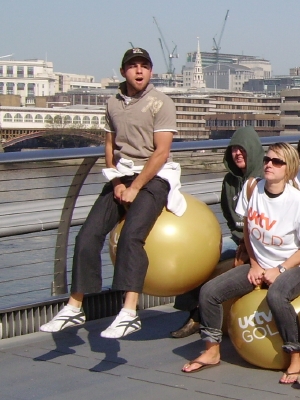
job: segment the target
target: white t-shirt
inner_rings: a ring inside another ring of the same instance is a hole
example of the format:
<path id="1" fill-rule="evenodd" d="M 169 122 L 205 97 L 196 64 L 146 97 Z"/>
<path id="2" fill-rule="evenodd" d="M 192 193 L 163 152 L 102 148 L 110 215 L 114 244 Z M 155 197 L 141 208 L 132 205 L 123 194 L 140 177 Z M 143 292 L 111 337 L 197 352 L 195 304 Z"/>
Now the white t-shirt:
<path id="1" fill-rule="evenodd" d="M 286 184 L 284 191 L 281 195 L 275 198 L 269 198 L 264 191 L 265 180 L 263 179 L 258 183 L 253 192 L 248 205 L 247 192 L 247 181 L 244 185 L 236 207 L 236 212 L 242 216 L 247 216 L 250 241 L 257 261 L 260 266 L 265 269 L 276 267 L 294 254 L 300 247 L 300 191 L 295 188 L 290 184 Z"/>

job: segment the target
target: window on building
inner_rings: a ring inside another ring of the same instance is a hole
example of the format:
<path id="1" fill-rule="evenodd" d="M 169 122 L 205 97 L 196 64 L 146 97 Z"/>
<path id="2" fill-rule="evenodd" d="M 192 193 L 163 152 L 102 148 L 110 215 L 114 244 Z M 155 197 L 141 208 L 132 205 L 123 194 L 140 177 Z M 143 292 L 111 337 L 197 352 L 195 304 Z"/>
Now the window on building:
<path id="1" fill-rule="evenodd" d="M 14 83 L 8 82 L 7 85 L 7 94 L 14 94 Z"/>
<path id="2" fill-rule="evenodd" d="M 14 122 L 23 122 L 23 118 L 21 114 L 19 113 L 17 113 L 14 117 Z"/>
<path id="3" fill-rule="evenodd" d="M 83 124 L 90 124 L 90 118 L 87 116 L 86 115 L 83 119 Z"/>
<path id="4" fill-rule="evenodd" d="M 81 123 L 81 119 L 77 114 L 73 119 L 73 123 L 76 124 L 80 124 Z"/>
<path id="5" fill-rule="evenodd" d="M 27 76 L 30 77 L 34 77 L 34 67 L 30 66 L 28 66 L 27 69 Z"/>
<path id="6" fill-rule="evenodd" d="M 27 97 L 32 97 L 36 94 L 34 92 L 35 86 L 35 84 L 33 83 L 29 83 L 27 86 L 28 91 L 27 95 L 29 96 Z"/>
<path id="7" fill-rule="evenodd" d="M 53 119 L 51 115 L 47 114 L 45 117 L 45 123 L 52 124 L 53 123 Z"/>
<path id="8" fill-rule="evenodd" d="M 92 117 L 92 124 L 94 125 L 98 125 L 99 123 L 99 118 L 97 116 L 93 116 L 95 117 Z"/>
<path id="9" fill-rule="evenodd" d="M 6 113 L 4 116 L 3 121 L 6 122 L 12 122 L 12 115 L 10 113 Z"/>
<path id="10" fill-rule="evenodd" d="M 0 66 L 0 77 L 4 76 L 3 75 L 3 66 Z"/>
<path id="11" fill-rule="evenodd" d="M 24 67 L 22 66 L 17 66 L 17 77 L 19 78 L 23 78 L 24 76 Z"/>
<path id="12" fill-rule="evenodd" d="M 72 120 L 70 116 L 68 115 L 67 114 L 64 118 L 64 124 L 71 124 L 72 122 Z"/>
<path id="13" fill-rule="evenodd" d="M 23 83 L 17 83 L 17 90 L 19 91 L 20 90 L 24 90 L 25 88 L 25 84 Z"/>
<path id="14" fill-rule="evenodd" d="M 25 117 L 25 122 L 33 122 L 33 118 L 31 114 L 26 114 Z"/>
<path id="15" fill-rule="evenodd" d="M 43 123 L 43 119 L 42 115 L 38 114 L 35 116 L 35 123 Z"/>
<path id="16" fill-rule="evenodd" d="M 54 118 L 54 123 L 57 124 L 61 125 L 62 123 L 62 117 L 60 115 L 56 115 Z"/>
<path id="17" fill-rule="evenodd" d="M 8 77 L 12 77 L 13 75 L 13 67 L 11 66 L 7 66 L 7 75 Z"/>

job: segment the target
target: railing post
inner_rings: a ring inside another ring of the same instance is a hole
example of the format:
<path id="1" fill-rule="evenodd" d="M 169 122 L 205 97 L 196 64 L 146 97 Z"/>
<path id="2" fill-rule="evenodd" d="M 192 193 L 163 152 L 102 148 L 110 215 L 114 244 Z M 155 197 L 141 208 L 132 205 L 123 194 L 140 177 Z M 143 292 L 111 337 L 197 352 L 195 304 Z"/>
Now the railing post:
<path id="1" fill-rule="evenodd" d="M 67 283 L 67 249 L 68 245 L 69 231 L 75 204 L 83 184 L 91 169 L 97 161 L 98 157 L 93 157 L 91 158 L 85 158 L 78 169 L 69 188 L 62 211 L 58 231 L 56 245 L 54 265 L 54 278 L 51 289 L 51 294 L 54 295 L 64 294 L 68 292 Z"/>

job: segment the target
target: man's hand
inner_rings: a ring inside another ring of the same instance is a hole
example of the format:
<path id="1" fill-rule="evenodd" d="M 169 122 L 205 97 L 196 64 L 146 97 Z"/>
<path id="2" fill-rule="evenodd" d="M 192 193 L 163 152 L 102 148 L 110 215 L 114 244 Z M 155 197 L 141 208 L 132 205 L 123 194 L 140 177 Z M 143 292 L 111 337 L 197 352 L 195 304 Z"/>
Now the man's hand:
<path id="1" fill-rule="evenodd" d="M 129 204 L 133 202 L 139 192 L 139 189 L 134 188 L 130 186 L 131 187 L 125 188 L 126 189 L 122 192 L 121 196 L 121 200 L 122 204 Z"/>
<path id="2" fill-rule="evenodd" d="M 126 186 L 124 184 L 120 183 L 115 185 L 114 186 L 114 197 L 117 201 L 121 203 L 122 193 L 126 190 Z"/>
<path id="3" fill-rule="evenodd" d="M 256 286 L 261 284 L 265 273 L 264 269 L 262 268 L 257 264 L 258 265 L 252 266 L 251 266 L 248 274 L 248 278 L 249 282 Z"/>

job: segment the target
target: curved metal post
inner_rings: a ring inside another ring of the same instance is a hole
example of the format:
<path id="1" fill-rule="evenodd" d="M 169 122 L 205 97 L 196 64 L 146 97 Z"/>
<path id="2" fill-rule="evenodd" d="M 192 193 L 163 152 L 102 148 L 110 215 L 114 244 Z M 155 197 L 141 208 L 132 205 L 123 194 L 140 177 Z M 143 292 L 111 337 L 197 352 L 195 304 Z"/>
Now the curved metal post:
<path id="1" fill-rule="evenodd" d="M 64 294 L 68 292 L 67 285 L 67 249 L 68 245 L 69 231 L 75 204 L 83 184 L 91 169 L 97 161 L 98 157 L 84 158 L 77 171 L 69 188 L 62 211 L 58 229 L 55 254 L 54 269 L 54 278 L 51 289 L 51 294 L 54 295 Z"/>

